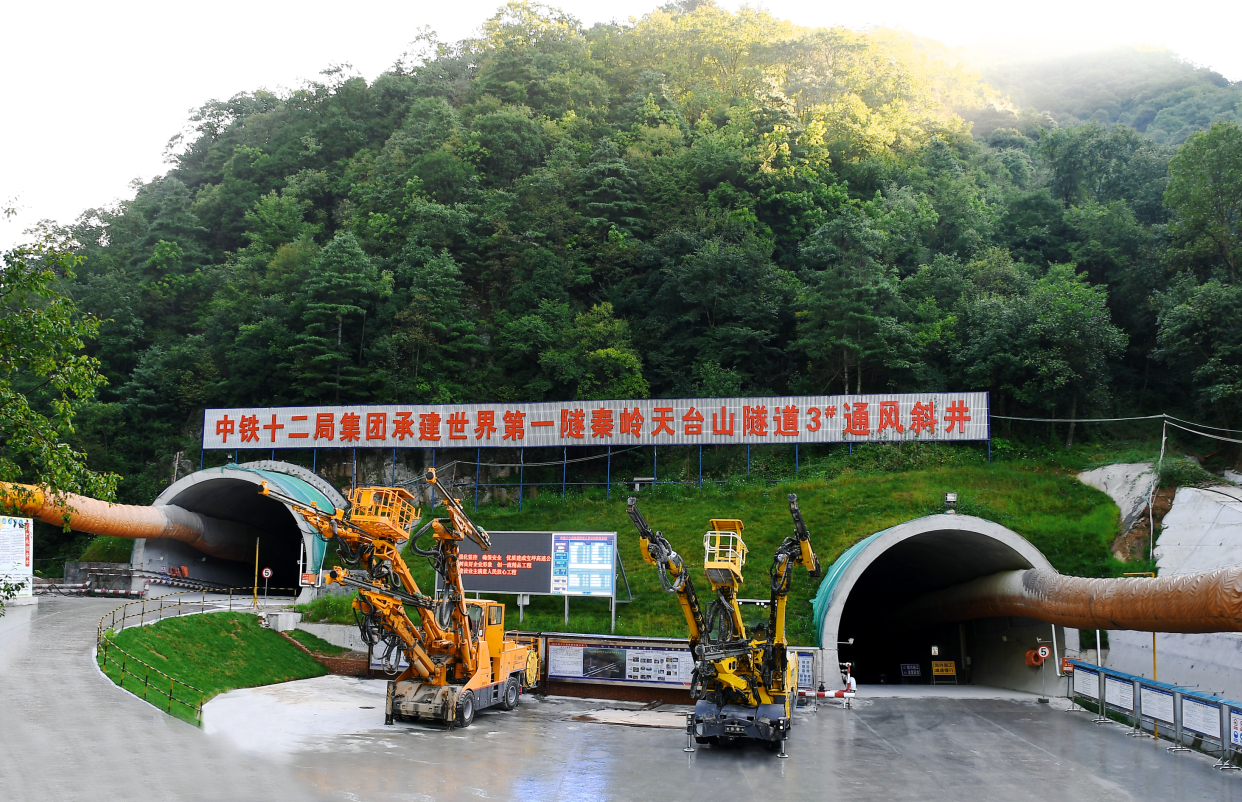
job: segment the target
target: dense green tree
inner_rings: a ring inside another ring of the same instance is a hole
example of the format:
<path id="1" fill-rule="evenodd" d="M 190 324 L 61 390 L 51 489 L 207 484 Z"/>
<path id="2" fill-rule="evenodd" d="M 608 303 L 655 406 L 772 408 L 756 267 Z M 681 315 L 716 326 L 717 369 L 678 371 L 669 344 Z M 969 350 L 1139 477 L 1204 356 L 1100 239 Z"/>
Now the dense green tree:
<path id="1" fill-rule="evenodd" d="M 1168 56 L 1129 53 L 991 73 L 1012 98 L 1030 98 L 1044 75 L 1060 95 L 1013 114 L 1001 95 L 933 43 L 885 30 L 804 29 L 750 7 L 734 13 L 712 3 L 674 3 L 631 22 L 584 26 L 561 10 L 514 0 L 485 22 L 476 37 L 449 44 L 424 35 L 419 50 L 370 83 L 339 66 L 290 91 L 253 91 L 202 105 L 171 149 L 173 168 L 112 207 L 90 210 L 61 232 L 81 264 L 55 288 L 98 322 L 97 338 L 82 341 L 108 383 L 79 414 L 70 442 L 94 468 L 125 475 L 117 497 L 145 504 L 168 479 L 171 456 L 194 446 L 201 407 L 318 402 L 560 399 L 620 396 L 988 389 L 999 412 L 1022 415 L 1172 410 L 1218 421 L 1237 421 L 1235 316 L 1239 238 L 1239 128 L 1210 120 L 1236 117 L 1224 101 L 1238 90 Z"/>
<path id="2" fill-rule="evenodd" d="M 1231 282 L 1237 282 L 1242 265 L 1242 127 L 1235 123 L 1214 123 L 1209 130 L 1192 136 L 1169 164 L 1170 181 L 1164 200 L 1175 211 L 1171 229 L 1180 257 L 1193 261 L 1200 266 L 1198 273 L 1205 276 L 1214 270 L 1224 270 Z"/>
<path id="3" fill-rule="evenodd" d="M 48 488 L 53 494 L 76 493 L 107 499 L 114 497 L 118 476 L 90 469 L 86 455 L 67 442 L 75 434 L 74 421 L 105 381 L 97 359 L 83 353 L 87 340 L 98 334 L 99 320 L 80 314 L 72 300 L 57 290 L 57 281 L 71 281 L 79 259 L 52 238 L 33 245 L 18 247 L 4 252 L 0 281 L 0 481 L 30 483 Z"/>
<path id="4" fill-rule="evenodd" d="M 307 278 L 297 299 L 302 307 L 302 327 L 291 350 L 295 360 L 293 371 L 307 400 L 337 403 L 359 397 L 370 382 L 362 365 L 365 354 L 365 329 L 369 303 L 389 289 L 352 234 L 340 233 L 324 248 L 315 268 Z"/>

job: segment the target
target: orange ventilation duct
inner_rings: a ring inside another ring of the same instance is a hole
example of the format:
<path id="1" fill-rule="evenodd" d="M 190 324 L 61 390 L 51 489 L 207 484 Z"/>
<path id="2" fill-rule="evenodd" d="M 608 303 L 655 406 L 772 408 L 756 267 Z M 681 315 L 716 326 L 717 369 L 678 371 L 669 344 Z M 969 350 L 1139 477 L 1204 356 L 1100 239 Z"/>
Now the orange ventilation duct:
<path id="1" fill-rule="evenodd" d="M 8 507 L 53 525 L 62 526 L 64 518 L 68 514 L 71 529 L 92 534 L 134 539 L 143 538 L 181 540 L 204 554 L 230 560 L 247 561 L 254 557 L 255 533 L 245 524 L 212 518 L 175 506 L 144 506 L 115 504 L 75 494 L 62 494 L 59 502 L 40 488 L 21 484 L 0 483 L 0 500 Z"/>
<path id="2" fill-rule="evenodd" d="M 1088 629 L 1107 629 L 1178 633 L 1242 632 L 1242 567 L 1230 567 L 1206 572 L 1148 578 L 1083 578 L 1066 576 L 1044 569 L 1001 572 L 919 597 L 896 612 L 897 618 L 926 624 L 1006 616 L 1026 617 L 1065 627 Z"/>

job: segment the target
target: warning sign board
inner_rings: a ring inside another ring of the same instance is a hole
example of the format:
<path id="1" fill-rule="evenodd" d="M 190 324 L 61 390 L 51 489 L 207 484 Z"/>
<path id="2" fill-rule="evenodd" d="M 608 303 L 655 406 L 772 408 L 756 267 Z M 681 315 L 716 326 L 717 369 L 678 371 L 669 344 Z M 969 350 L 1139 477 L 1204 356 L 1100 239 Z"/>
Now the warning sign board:
<path id="1" fill-rule="evenodd" d="M 33 532 L 33 518 L 0 517 L 0 578 L 22 587 L 15 593 L 19 598 L 32 596 L 33 578 L 32 558 Z"/>
<path id="2" fill-rule="evenodd" d="M 955 661 L 932 661 L 932 671 L 934 676 L 956 676 L 956 668 Z"/>

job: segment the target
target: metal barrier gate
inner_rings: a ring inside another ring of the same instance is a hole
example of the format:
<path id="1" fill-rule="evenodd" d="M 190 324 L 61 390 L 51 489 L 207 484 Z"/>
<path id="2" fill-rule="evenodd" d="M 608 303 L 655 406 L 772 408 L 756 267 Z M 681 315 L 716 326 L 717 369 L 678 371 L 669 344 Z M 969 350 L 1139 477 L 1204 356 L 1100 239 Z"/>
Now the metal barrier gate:
<path id="1" fill-rule="evenodd" d="M 1160 726 L 1167 727 L 1172 745 L 1165 748 L 1170 753 L 1194 750 L 1186 742 L 1189 733 L 1190 743 L 1198 742 L 1198 749 L 1219 758 L 1213 767 L 1224 771 L 1242 770 L 1236 761 L 1242 750 L 1242 703 L 1192 689 L 1157 681 L 1077 660 L 1069 661 L 1074 668 L 1069 696 L 1072 704 L 1078 698 L 1090 699 L 1097 707 L 1096 724 L 1112 721 L 1107 715 L 1110 711 L 1130 721 L 1132 737 L 1160 737 Z"/>

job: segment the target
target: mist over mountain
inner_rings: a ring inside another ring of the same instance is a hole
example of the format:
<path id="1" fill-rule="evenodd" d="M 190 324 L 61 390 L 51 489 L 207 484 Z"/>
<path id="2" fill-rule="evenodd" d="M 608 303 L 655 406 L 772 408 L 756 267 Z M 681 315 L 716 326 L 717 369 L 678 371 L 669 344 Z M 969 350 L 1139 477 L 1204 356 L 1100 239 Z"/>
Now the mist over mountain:
<path id="1" fill-rule="evenodd" d="M 1192 133 L 1219 121 L 1242 122 L 1242 84 L 1232 83 L 1217 72 L 1190 64 L 1171 51 L 1133 47 L 1032 62 L 980 67 L 981 76 L 990 86 L 1008 98 L 1017 109 L 1032 109 L 1049 114 L 1062 128 L 1092 122 L 1129 125 L 1159 143 L 1180 144 Z"/>

